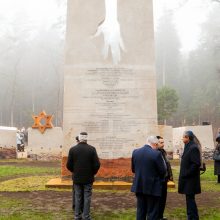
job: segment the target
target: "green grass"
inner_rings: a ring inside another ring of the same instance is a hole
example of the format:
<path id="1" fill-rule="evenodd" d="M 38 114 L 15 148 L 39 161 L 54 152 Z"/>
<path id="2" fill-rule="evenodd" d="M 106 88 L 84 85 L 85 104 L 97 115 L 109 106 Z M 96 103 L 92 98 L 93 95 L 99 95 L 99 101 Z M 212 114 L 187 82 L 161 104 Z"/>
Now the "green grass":
<path id="1" fill-rule="evenodd" d="M 2 177 L 6 177 L 24 175 L 38 175 L 42 174 L 59 175 L 60 173 L 60 168 L 42 167 L 28 167 L 24 166 L 6 165 L 1 165 L 0 168 L 0 178 Z"/>
<path id="2" fill-rule="evenodd" d="M 6 215 L 4 217 L 4 215 L 0 217 L 0 220 L 36 220 L 69 220 L 74 218 L 70 214 L 63 211 L 59 212 L 52 212 L 44 211 L 46 212 L 30 210 L 29 211 L 25 210 L 26 211 L 18 212 L 13 212 L 10 216 Z"/>
<path id="3" fill-rule="evenodd" d="M 0 168 L 0 191 L 6 191 L 10 192 L 23 191 L 45 190 L 46 190 L 45 185 L 50 179 L 60 176 L 60 168 L 49 167 L 45 167 L 23 166 L 17 166 L 13 164 L 11 165 L 1 165 Z M 3 179 L 5 178 L 9 179 L 1 182 L 1 179 L 5 180 Z"/>
<path id="4" fill-rule="evenodd" d="M 0 197 L 1 202 L 0 211 L 1 215 L 0 220 L 27 220 L 25 219 L 34 220 L 67 220 L 72 219 L 73 214 L 72 211 L 61 210 L 53 211 L 38 210 L 29 205 L 24 199 L 19 201 L 13 199 L 9 199 L 4 197 Z M 91 214 L 94 220 L 135 220 L 136 209 L 129 209 L 127 210 L 107 211 L 103 212 L 100 210 L 92 210 Z M 220 220 L 220 210 L 213 208 L 208 209 L 204 207 L 199 209 L 200 219 L 203 220 Z M 186 220 L 186 212 L 185 208 L 175 208 L 164 214 L 167 218 L 171 220 Z"/>
<path id="5" fill-rule="evenodd" d="M 205 173 L 201 175 L 201 180 L 204 181 L 217 181 L 217 176 L 214 175 L 214 165 L 209 165 L 208 164 L 207 169 Z"/>
<path id="6" fill-rule="evenodd" d="M 1 212 L 0 220 L 51 220 L 59 220 L 64 219 L 62 220 L 67 220 L 71 219 L 72 215 L 72 213 L 71 212 L 56 210 L 58 211 L 38 210 L 37 211 L 37 207 L 34 207 L 28 203 L 25 199 L 20 199 L 19 201 L 14 199 L 4 197 L 0 197 L 0 214 Z"/>
<path id="7" fill-rule="evenodd" d="M 214 175 L 214 168 L 213 161 L 207 161 L 207 169 L 205 173 L 201 175 L 201 184 L 202 190 L 203 192 L 207 191 L 208 192 L 212 192 L 216 191 L 220 192 L 220 184 L 217 184 L 217 176 Z M 178 183 L 179 169 L 180 169 L 176 162 L 172 165 L 172 169 L 174 178 L 174 183 L 175 181 L 176 187 L 173 189 L 169 189 L 170 192 L 177 192 L 178 188 Z"/>
<path id="8" fill-rule="evenodd" d="M 199 212 L 200 220 L 219 220 L 220 218 L 220 210 L 215 208 L 207 208 L 203 207 L 205 208 L 199 208 Z M 166 210 L 164 216 L 171 220 L 185 220 L 186 218 L 186 209 L 184 208 L 175 208 L 171 210 L 170 209 L 168 213 Z"/>
<path id="9" fill-rule="evenodd" d="M 205 161 L 207 168 L 207 169 L 205 173 L 201 175 L 201 180 L 210 181 L 216 181 L 216 176 L 214 176 L 214 165 L 213 161 Z M 180 165 L 176 160 L 175 161 L 171 161 L 171 165 L 173 173 L 174 179 L 177 180 L 178 180 Z"/>
<path id="10" fill-rule="evenodd" d="M 46 183 L 51 179 L 55 178 L 55 176 L 32 176 L 30 177 L 25 177 L 13 179 L 1 182 L 0 183 L 0 192 L 7 192 L 30 191 L 38 191 L 47 190 L 45 186 Z"/>
<path id="11" fill-rule="evenodd" d="M 102 213 L 101 211 L 97 211 L 93 213 L 92 214 L 95 220 L 133 220 L 135 219 L 136 211 L 135 209 L 128 209 L 130 210 L 111 211 Z M 208 209 L 204 207 L 199 209 L 199 215 L 201 216 L 200 219 L 203 220 L 219 220 L 220 218 L 220 210 L 218 209 L 212 208 L 208 208 Z M 165 212 L 164 216 L 171 220 L 185 220 L 186 218 L 186 211 L 185 207 L 183 208 L 174 208 L 171 210 Z"/>
<path id="12" fill-rule="evenodd" d="M 104 213 L 100 210 L 93 212 L 92 213 L 93 218 L 96 220 L 133 220 L 135 219 L 136 211 L 135 209 L 130 209 L 128 210 L 122 210 L 118 211 L 118 210 L 116 211 L 112 210 L 114 211 L 110 211 L 104 212 Z"/>

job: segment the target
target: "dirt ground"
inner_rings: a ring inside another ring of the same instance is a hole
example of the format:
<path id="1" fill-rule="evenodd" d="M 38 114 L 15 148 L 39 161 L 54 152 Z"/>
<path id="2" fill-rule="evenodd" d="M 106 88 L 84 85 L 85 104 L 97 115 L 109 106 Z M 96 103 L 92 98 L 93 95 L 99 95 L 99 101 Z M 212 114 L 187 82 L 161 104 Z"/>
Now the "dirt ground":
<path id="1" fill-rule="evenodd" d="M 65 209 L 67 210 L 71 209 L 72 200 L 72 196 L 71 192 L 44 191 L 37 191 L 35 192 L 0 192 L 0 196 L 7 197 L 7 198 L 16 199 L 17 201 L 25 199 L 30 206 L 37 207 L 38 210 L 58 210 Z M 92 203 L 91 207 L 96 210 L 109 211 L 107 210 L 129 209 L 135 207 L 136 200 L 134 194 L 129 192 L 93 192 Z M 220 196 L 220 193 L 212 192 L 205 192 L 200 195 L 196 196 L 198 207 L 215 208 L 220 208 L 219 200 Z M 175 208 L 180 208 L 185 206 L 185 200 L 184 196 L 177 193 L 168 193 L 167 208 L 171 210 Z"/>

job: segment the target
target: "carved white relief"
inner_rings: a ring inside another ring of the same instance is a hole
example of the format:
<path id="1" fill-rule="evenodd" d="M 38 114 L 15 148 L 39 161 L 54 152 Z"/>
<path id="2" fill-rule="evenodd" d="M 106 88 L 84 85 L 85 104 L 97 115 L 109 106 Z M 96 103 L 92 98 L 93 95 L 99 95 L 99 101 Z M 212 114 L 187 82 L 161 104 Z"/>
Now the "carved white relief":
<path id="1" fill-rule="evenodd" d="M 122 40 L 120 29 L 120 25 L 118 21 L 117 12 L 117 0 L 105 0 L 105 18 L 103 22 L 98 26 L 97 31 L 95 34 L 95 38 L 96 37 L 102 34 L 103 34 L 104 40 L 104 45 L 102 53 L 105 60 L 108 57 L 109 53 L 109 47 L 111 52 L 113 62 L 115 65 L 119 63 L 121 59 L 121 50 L 125 51 L 124 47 L 123 38 Z"/>

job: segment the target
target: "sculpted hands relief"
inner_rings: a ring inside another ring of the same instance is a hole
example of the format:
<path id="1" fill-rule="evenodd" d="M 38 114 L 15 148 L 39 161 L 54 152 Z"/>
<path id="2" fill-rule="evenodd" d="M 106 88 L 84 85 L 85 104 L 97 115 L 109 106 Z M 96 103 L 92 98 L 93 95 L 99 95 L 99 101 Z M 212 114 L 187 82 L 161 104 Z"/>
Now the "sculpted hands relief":
<path id="1" fill-rule="evenodd" d="M 121 58 L 121 49 L 125 51 L 124 46 L 123 40 L 121 36 L 120 29 L 120 25 L 117 18 L 117 0 L 105 0 L 105 4 L 106 12 L 105 20 L 98 26 L 95 36 L 96 37 L 102 34 L 103 34 L 104 40 L 103 55 L 105 60 L 108 57 L 109 49 L 110 48 L 112 56 L 113 62 L 114 64 L 118 64 L 120 62 Z"/>

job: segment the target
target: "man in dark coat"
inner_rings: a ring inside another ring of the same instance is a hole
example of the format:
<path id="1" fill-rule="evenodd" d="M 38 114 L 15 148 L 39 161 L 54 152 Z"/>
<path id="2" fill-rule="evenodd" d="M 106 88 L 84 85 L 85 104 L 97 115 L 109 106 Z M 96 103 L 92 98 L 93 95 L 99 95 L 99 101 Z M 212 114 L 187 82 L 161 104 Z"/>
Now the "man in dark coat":
<path id="1" fill-rule="evenodd" d="M 84 219 L 89 220 L 91 219 L 90 214 L 90 207 L 92 192 L 92 187 L 94 180 L 94 176 L 98 171 L 100 167 L 100 162 L 96 150 L 93 146 L 87 144 L 87 133 L 82 131 L 79 135 L 79 142 L 77 145 L 70 148 L 66 167 L 73 173 L 72 177 L 73 179 L 75 195 L 75 219 L 78 220 Z"/>
<path id="2" fill-rule="evenodd" d="M 145 220 L 146 218 L 149 220 L 157 220 L 159 211 L 159 204 L 161 193 L 161 185 L 166 173 L 166 166 L 165 162 L 162 157 L 161 153 L 157 149 L 158 139 L 154 136 L 149 136 L 147 142 L 149 143 L 140 148 L 133 151 L 132 158 L 132 172 L 135 174 L 131 191 L 136 193 L 137 203 L 137 209 L 136 220 Z"/>
<path id="3" fill-rule="evenodd" d="M 159 211 L 159 220 L 165 220 L 168 219 L 163 216 L 166 204 L 167 194 L 167 182 L 169 181 L 173 181 L 173 176 L 171 166 L 169 161 L 167 157 L 167 154 L 164 148 L 164 141 L 163 137 L 159 136 L 157 136 L 158 140 L 159 140 L 158 145 L 158 149 L 161 153 L 165 162 L 166 162 L 167 171 L 166 174 L 164 181 L 162 183 L 162 193 L 160 198 Z"/>
<path id="4" fill-rule="evenodd" d="M 185 145 L 183 154 L 181 160 L 179 179 L 178 193 L 182 194 L 186 194 L 186 198 L 187 214 L 188 220 L 198 220 L 199 218 L 197 206 L 195 200 L 195 194 L 197 194 L 201 193 L 200 176 L 200 171 L 201 159 L 199 147 L 197 143 L 196 144 L 195 139 L 198 140 L 195 136 L 192 131 L 186 131 L 183 135 L 183 141 Z"/>

